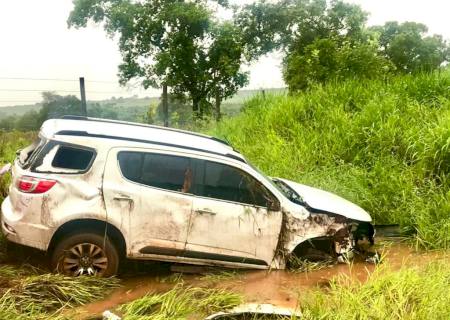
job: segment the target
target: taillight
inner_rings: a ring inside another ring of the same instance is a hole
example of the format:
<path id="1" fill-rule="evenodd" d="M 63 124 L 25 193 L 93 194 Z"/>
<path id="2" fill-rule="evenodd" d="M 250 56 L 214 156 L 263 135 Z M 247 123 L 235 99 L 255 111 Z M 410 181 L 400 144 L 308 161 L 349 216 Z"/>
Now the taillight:
<path id="1" fill-rule="evenodd" d="M 22 176 L 18 181 L 17 186 L 19 190 L 26 193 L 30 193 L 37 194 L 44 193 L 51 189 L 56 183 L 56 181 L 54 180 L 50 180 L 38 178 L 27 176 Z"/>

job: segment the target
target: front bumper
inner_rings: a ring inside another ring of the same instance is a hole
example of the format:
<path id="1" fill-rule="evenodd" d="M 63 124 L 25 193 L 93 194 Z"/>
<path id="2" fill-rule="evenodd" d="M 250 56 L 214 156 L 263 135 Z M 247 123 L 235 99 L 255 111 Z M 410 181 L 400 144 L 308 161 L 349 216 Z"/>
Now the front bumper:
<path id="1" fill-rule="evenodd" d="M 12 207 L 11 202 L 9 197 L 6 197 L 2 203 L 1 208 L 1 226 L 2 232 L 8 241 L 35 248 L 43 251 L 47 250 L 49 242 L 49 236 L 51 232 L 48 227 L 41 224 L 37 224 L 28 222 L 25 216 L 19 213 L 15 213 Z"/>

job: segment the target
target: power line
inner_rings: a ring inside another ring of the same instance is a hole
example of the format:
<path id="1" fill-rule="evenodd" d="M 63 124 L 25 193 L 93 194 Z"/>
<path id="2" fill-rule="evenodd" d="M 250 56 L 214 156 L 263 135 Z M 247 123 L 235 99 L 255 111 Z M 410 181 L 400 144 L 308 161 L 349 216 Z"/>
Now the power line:
<path id="1" fill-rule="evenodd" d="M 42 89 L 1 89 L 0 87 L 0 91 L 5 92 L 36 92 L 53 91 L 70 93 L 80 92 L 79 91 L 63 90 Z"/>
<path id="2" fill-rule="evenodd" d="M 78 93 L 81 91 L 77 90 L 65 90 L 45 89 L 10 89 L 0 88 L 1 93 L 2 92 L 53 92 L 74 93 Z M 121 94 L 130 93 L 132 92 L 127 92 L 107 91 L 87 91 L 87 93 L 94 94 Z"/>
<path id="3" fill-rule="evenodd" d="M 0 80 L 21 80 L 40 81 L 51 81 L 70 82 L 77 82 L 80 80 L 76 79 L 72 79 L 52 78 L 36 78 L 18 77 L 0 77 Z M 107 83 L 118 84 L 118 82 L 116 81 L 96 80 L 89 80 L 86 82 L 97 83 Z"/>
<path id="4" fill-rule="evenodd" d="M 35 100 L 0 100 L 0 102 L 35 102 L 37 101 Z M 38 103 L 39 103 L 41 102 L 36 102 Z"/>

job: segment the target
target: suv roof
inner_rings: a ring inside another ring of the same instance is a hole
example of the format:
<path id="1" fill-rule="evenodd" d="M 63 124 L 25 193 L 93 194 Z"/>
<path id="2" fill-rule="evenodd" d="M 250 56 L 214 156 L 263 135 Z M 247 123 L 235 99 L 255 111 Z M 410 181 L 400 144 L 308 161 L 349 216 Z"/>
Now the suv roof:
<path id="1" fill-rule="evenodd" d="M 95 138 L 103 138 L 117 140 L 124 140 L 161 145 L 218 154 L 246 162 L 244 157 L 236 151 L 226 142 L 214 137 L 193 132 L 164 127 L 128 122 L 93 118 L 74 116 L 66 116 L 62 119 L 51 119 L 44 122 L 41 128 L 41 132 L 46 138 L 51 138 L 57 135 L 81 136 Z"/>

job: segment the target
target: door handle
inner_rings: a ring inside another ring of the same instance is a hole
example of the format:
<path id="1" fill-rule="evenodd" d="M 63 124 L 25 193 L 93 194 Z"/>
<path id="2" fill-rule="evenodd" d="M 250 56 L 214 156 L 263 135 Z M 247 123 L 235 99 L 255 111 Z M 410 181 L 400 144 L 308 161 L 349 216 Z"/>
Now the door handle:
<path id="1" fill-rule="evenodd" d="M 117 195 L 115 195 L 113 199 L 114 200 L 121 201 L 125 201 L 134 202 L 132 198 L 129 196 L 121 194 Z"/>
<path id="2" fill-rule="evenodd" d="M 195 210 L 196 213 L 202 215 L 206 214 L 209 215 L 216 215 L 216 213 L 209 209 L 205 208 L 206 209 L 199 209 Z"/>

